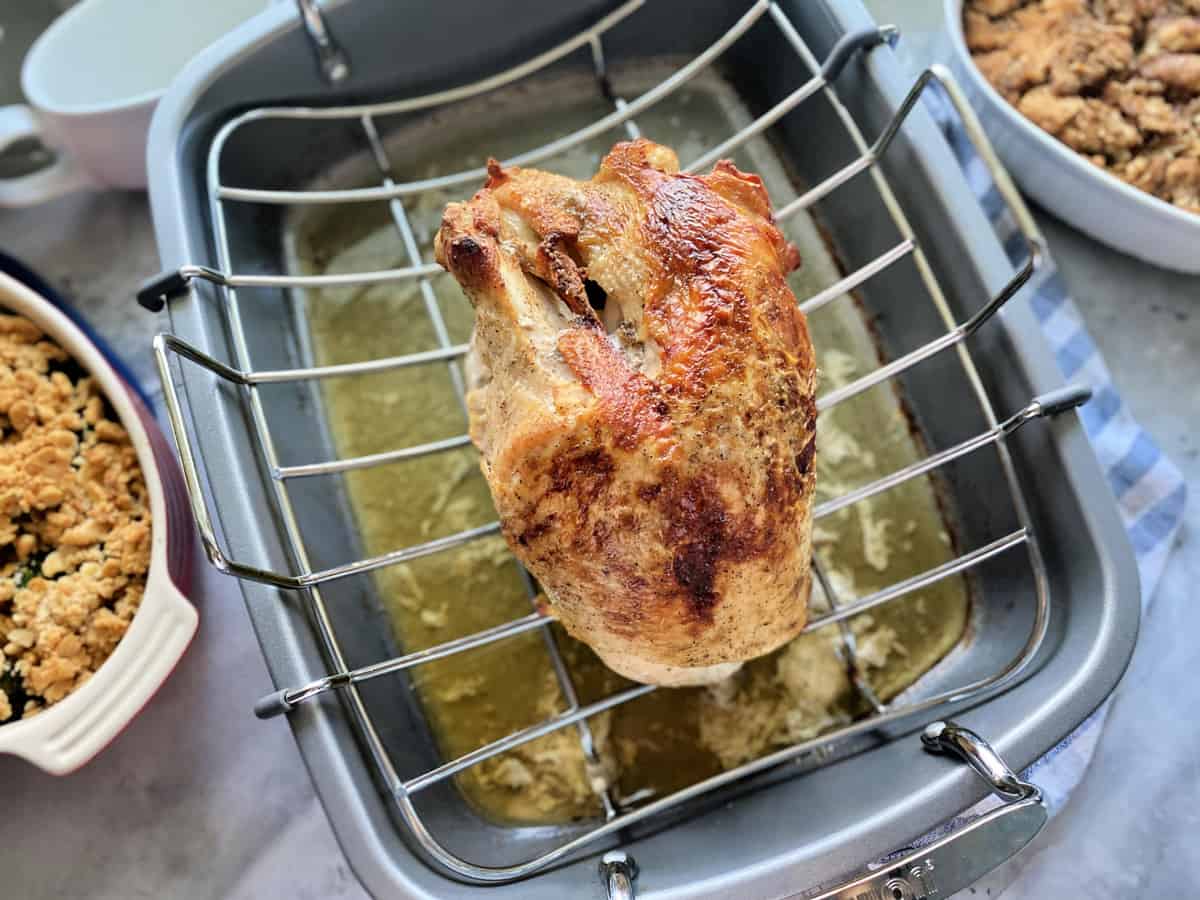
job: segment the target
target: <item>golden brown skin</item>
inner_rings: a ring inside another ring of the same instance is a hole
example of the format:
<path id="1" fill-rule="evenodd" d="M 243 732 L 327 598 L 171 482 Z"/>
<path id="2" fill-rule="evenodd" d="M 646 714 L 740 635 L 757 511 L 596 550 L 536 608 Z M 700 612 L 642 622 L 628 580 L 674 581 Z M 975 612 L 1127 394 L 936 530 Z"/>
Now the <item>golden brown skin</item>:
<path id="1" fill-rule="evenodd" d="M 455 276 L 477 309 L 469 371 L 471 428 L 508 542 L 547 592 L 556 615 L 571 634 L 590 645 L 611 668 L 638 681 L 677 685 L 715 681 L 796 636 L 804 626 L 810 586 L 811 506 L 814 487 L 815 363 L 807 325 L 784 278 L 800 260 L 774 224 L 762 180 L 723 161 L 707 176 L 682 175 L 670 149 L 640 139 L 615 146 L 590 182 L 492 163 L 487 184 L 470 202 L 448 205 L 436 243 L 437 260 Z"/>

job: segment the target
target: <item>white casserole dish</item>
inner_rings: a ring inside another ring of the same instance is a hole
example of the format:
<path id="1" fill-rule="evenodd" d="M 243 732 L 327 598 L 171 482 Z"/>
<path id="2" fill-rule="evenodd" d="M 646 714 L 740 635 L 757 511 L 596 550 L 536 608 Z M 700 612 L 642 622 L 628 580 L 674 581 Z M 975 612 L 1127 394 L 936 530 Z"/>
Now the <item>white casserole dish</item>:
<path id="1" fill-rule="evenodd" d="M 22 315 L 38 325 L 96 379 L 132 441 L 147 485 L 152 519 L 150 564 L 144 596 L 125 636 L 95 674 L 72 694 L 33 717 L 0 725 L 0 753 L 16 754 L 51 774 L 65 774 L 83 765 L 103 749 L 142 708 L 176 665 L 198 627 L 198 613 L 179 588 L 189 583 L 193 556 L 193 531 L 185 493 L 171 449 L 147 409 L 82 332 L 52 304 L 10 276 L 0 273 L 0 310 Z"/>
<path id="2" fill-rule="evenodd" d="M 1110 247 L 1159 266 L 1189 273 L 1200 273 L 1200 215 L 1182 209 L 1130 185 L 1093 164 L 1025 118 L 998 93 L 977 68 L 966 45 L 963 26 L 963 0 L 944 0 L 946 24 L 953 50 L 951 64 L 1005 166 L 1024 191 L 1044 209 Z"/>

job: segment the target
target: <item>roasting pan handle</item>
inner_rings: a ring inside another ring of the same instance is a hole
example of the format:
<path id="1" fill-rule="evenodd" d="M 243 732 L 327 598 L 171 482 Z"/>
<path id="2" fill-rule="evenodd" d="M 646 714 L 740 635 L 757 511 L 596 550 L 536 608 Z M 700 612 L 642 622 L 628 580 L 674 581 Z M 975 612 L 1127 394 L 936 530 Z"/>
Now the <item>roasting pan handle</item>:
<path id="1" fill-rule="evenodd" d="M 783 900 L 942 900 L 966 888 L 1024 848 L 1042 830 L 1048 815 L 1039 787 L 1021 780 L 987 742 L 974 732 L 950 721 L 929 724 L 920 737 L 928 751 L 959 756 L 984 779 L 1002 804 L 919 847 L 902 849 L 835 887 L 816 888 L 790 895 Z M 633 858 L 622 851 L 607 853 L 600 862 L 600 874 L 610 900 L 633 900 L 637 868 Z"/>
<path id="2" fill-rule="evenodd" d="M 346 54 L 334 37 L 326 22 L 325 16 L 315 0 L 295 0 L 301 22 L 315 55 L 322 78 L 330 85 L 335 85 L 345 80 L 350 74 L 349 62 Z"/>
<path id="3" fill-rule="evenodd" d="M 619 850 L 606 853 L 600 862 L 600 878 L 605 887 L 607 900 L 635 900 L 634 882 L 637 876 L 637 867 L 633 858 L 624 852 Z"/>
<path id="4" fill-rule="evenodd" d="M 970 765 L 1004 803 L 918 848 L 899 851 L 867 871 L 838 886 L 793 895 L 786 900 L 939 900 L 966 888 L 1026 846 L 1040 831 L 1048 817 L 1039 787 L 1021 780 L 986 741 L 970 730 L 950 722 L 935 722 L 925 729 L 921 741 L 930 751 L 956 755 Z"/>

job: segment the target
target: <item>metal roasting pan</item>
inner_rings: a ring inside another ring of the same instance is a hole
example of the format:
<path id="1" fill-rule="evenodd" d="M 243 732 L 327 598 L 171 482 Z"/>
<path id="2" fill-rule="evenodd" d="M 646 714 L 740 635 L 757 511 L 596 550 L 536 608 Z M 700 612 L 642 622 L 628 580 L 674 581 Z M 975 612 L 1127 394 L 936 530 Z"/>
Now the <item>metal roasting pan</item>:
<path id="1" fill-rule="evenodd" d="M 1118 682 L 1135 644 L 1140 603 L 1135 566 L 1108 487 L 1075 413 L 1069 412 L 1008 435 L 1000 448 L 964 457 L 943 473 L 962 547 L 974 547 L 1027 522 L 1042 569 L 1017 556 L 997 555 L 972 574 L 983 614 L 955 671 L 968 681 L 1001 668 L 1030 635 L 1035 595 L 1049 597 L 1049 627 L 1031 664 L 1006 688 L 860 731 L 621 829 L 521 878 L 480 878 L 447 869 L 399 807 L 381 770 L 408 777 L 439 762 L 402 672 L 299 705 L 288 715 L 299 747 L 342 848 L 363 884 L 377 896 L 536 898 L 605 896 L 596 872 L 598 854 L 617 847 L 637 858 L 639 898 L 788 897 L 857 870 L 936 827 L 984 796 L 988 786 L 965 767 L 923 750 L 916 734 L 932 720 L 949 716 L 985 738 L 1019 772 L 1088 717 Z M 155 114 L 147 150 L 153 215 L 164 269 L 203 266 L 255 275 L 281 271 L 283 206 L 240 203 L 225 224 L 234 259 L 222 259 L 215 236 L 207 159 L 219 130 L 245 111 L 266 105 L 329 107 L 422 95 L 478 80 L 537 56 L 612 13 L 618 5 L 598 2 L 401 4 L 386 0 L 332 0 L 303 22 L 290 4 L 276 4 L 198 56 L 174 83 Z M 224 556 L 259 570 L 298 572 L 242 388 L 189 363 L 165 369 L 188 412 L 185 438 L 201 464 L 195 485 Z M 963 322 L 1010 283 L 1012 268 L 934 123 L 918 104 L 877 162 L 942 289 L 955 322 Z M 1028 286 L 963 344 L 974 369 L 952 348 L 902 373 L 898 383 L 930 448 L 949 447 L 995 424 L 976 396 L 983 390 L 1000 420 L 1064 385 L 1027 302 Z M 267 121 L 232 136 L 220 160 L 223 184 L 288 188 L 302 185 L 362 149 L 361 140 L 337 124 L 317 134 L 292 121 Z M 753 3 L 706 0 L 685 5 L 649 0 L 604 33 L 604 51 L 614 66 L 644 56 L 694 56 L 735 25 Z M 306 684 L 331 672 L 331 650 L 318 639 L 306 593 L 252 580 L 239 583 L 273 680 L 280 689 Z M 504 828 L 477 817 L 446 781 L 421 797 L 421 823 L 455 854 L 494 867 L 535 856 L 581 833 L 580 828 Z M 856 291 L 892 358 L 946 332 L 913 264 L 877 272 Z M 756 113 L 769 107 L 810 76 L 765 16 L 722 54 L 723 73 Z M 831 82 L 841 102 L 869 140 L 883 132 L 913 87 L 886 45 L 853 52 Z M 871 179 L 859 175 L 824 197 L 816 210 L 841 259 L 859 266 L 895 241 L 895 228 Z M 770 139 L 808 185 L 854 158 L 833 103 L 818 95 L 774 124 Z M 358 666 L 396 654 L 380 629 L 369 575 L 355 575 L 321 588 L 345 665 Z M 168 306 L 173 335 L 207 355 L 238 366 L 222 285 L 198 278 L 179 280 Z M 256 371 L 304 366 L 286 287 L 248 287 L 239 305 Z M 335 457 L 312 384 L 284 383 L 263 391 L 276 440 L 324 460 Z M 779 0 L 778 7 L 818 60 L 826 60 L 840 37 L 877 28 L 856 0 Z M 363 556 L 333 479 L 306 479 L 293 503 L 322 534 L 313 569 Z M 909 885 L 873 895 L 861 886 L 835 896 L 925 896 Z M 1022 499 L 1011 501 L 1003 467 L 1010 462 Z M 610 896 L 626 896 L 619 872 L 610 868 Z M 336 42 L 314 58 L 323 23 Z M 576 53 L 555 66 L 588 62 Z"/>

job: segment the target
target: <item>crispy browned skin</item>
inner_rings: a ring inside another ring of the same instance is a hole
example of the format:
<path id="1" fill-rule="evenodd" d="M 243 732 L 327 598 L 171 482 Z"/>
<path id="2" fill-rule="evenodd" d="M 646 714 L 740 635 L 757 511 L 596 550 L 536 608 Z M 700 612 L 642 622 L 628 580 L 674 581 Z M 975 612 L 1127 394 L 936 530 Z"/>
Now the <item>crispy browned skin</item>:
<path id="1" fill-rule="evenodd" d="M 590 644 L 612 668 L 634 679 L 663 684 L 700 683 L 729 675 L 741 662 L 776 648 L 803 629 L 810 586 L 811 504 L 814 487 L 815 365 L 806 322 L 784 277 L 799 264 L 798 255 L 773 223 L 763 183 L 723 161 L 704 177 L 680 174 L 674 152 L 645 140 L 615 145 L 593 180 L 582 182 L 535 170 L 490 166 L 488 184 L 468 203 L 448 205 L 436 244 L 437 260 L 456 277 L 476 307 L 476 325 L 469 362 L 471 429 L 509 544 L 551 596 L 554 612 L 572 635 Z"/>

